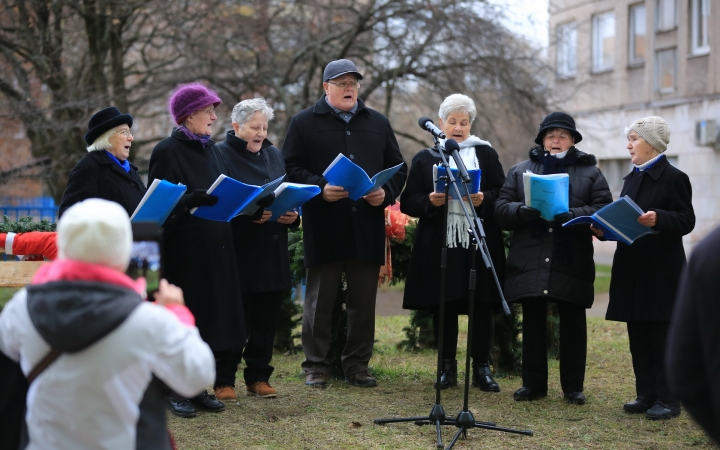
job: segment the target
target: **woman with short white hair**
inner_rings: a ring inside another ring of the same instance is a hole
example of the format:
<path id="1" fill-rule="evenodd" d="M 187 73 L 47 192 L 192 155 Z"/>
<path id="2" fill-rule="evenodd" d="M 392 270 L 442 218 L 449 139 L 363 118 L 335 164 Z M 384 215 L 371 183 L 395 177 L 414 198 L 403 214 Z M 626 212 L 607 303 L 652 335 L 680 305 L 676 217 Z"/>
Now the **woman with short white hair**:
<path id="1" fill-rule="evenodd" d="M 470 242 L 467 232 L 468 225 L 458 199 L 451 193 L 448 209 L 447 229 L 443 231 L 445 194 L 434 191 L 433 167 L 441 162 L 438 147 L 423 149 L 413 159 L 406 186 L 400 198 L 402 212 L 419 219 L 404 292 L 403 309 L 432 310 L 436 343 L 439 342 L 439 300 L 441 287 L 439 273 L 442 247 L 448 244 L 445 293 L 445 312 L 443 325 L 442 368 L 440 387 L 445 389 L 457 384 L 458 315 L 467 314 Z M 474 207 L 478 217 L 482 218 L 490 255 L 501 283 L 504 279 L 505 258 L 501 231 L 494 223 L 494 204 L 505 178 L 497 153 L 487 142 L 469 133 L 477 112 L 473 99 L 461 94 L 452 94 L 443 101 L 439 109 L 439 126 L 446 136 L 459 144 L 461 157 L 467 169 L 481 169 L 480 192 L 463 198 L 468 207 Z M 473 385 L 484 391 L 497 392 L 501 389 L 492 378 L 488 362 L 494 334 L 493 307 L 500 305 L 500 298 L 492 273 L 479 262 L 477 286 L 475 293 L 473 336 L 471 354 L 473 361 Z M 447 242 L 442 241 L 443 232 L 447 230 Z M 450 159 L 450 166 L 456 168 L 455 161 Z"/>
<path id="2" fill-rule="evenodd" d="M 131 115 L 121 113 L 116 107 L 108 107 L 94 114 L 89 121 L 88 130 L 84 137 L 87 144 L 88 154 L 81 159 L 70 173 L 67 185 L 62 198 L 58 216 L 62 216 L 66 209 L 78 202 L 91 198 L 100 198 L 118 203 L 125 209 L 130 217 L 146 192 L 145 184 L 137 173 L 138 168 L 128 161 L 130 149 L 135 136 L 132 130 L 133 120 Z"/>
<path id="3" fill-rule="evenodd" d="M 274 369 L 270 364 L 283 293 L 292 287 L 288 246 L 288 227 L 298 228 L 300 221 L 298 211 L 289 211 L 275 221 L 270 221 L 271 212 L 260 208 L 254 216 L 238 216 L 232 220 L 234 241 L 247 330 L 249 336 L 242 356 L 245 361 L 244 378 L 247 395 L 263 398 L 275 398 L 278 392 L 268 382 Z M 262 185 L 285 175 L 285 163 L 281 152 L 267 139 L 268 123 L 274 116 L 273 110 L 263 97 L 240 101 L 232 110 L 232 130 L 227 132 L 225 141 L 217 145 L 218 151 L 228 167 L 227 175 L 247 184 Z"/>

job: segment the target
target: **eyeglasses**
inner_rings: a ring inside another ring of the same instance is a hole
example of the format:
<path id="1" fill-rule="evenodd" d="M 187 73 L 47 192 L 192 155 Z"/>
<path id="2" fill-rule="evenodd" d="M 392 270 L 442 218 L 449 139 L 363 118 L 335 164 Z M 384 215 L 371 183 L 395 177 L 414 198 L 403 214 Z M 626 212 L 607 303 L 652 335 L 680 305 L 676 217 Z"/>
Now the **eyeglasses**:
<path id="1" fill-rule="evenodd" d="M 122 130 L 119 130 L 115 132 L 118 133 L 122 135 L 127 138 L 129 136 L 135 137 L 135 133 L 132 130 L 126 129 Z"/>
<path id="2" fill-rule="evenodd" d="M 359 89 L 361 85 L 358 81 L 348 81 L 338 82 L 328 81 L 327 83 L 335 85 L 339 87 L 344 90 L 348 88 L 349 87 L 353 89 Z"/>
<path id="3" fill-rule="evenodd" d="M 213 115 L 215 114 L 215 110 L 214 106 L 210 106 L 210 107 L 200 110 L 200 112 L 203 112 L 208 114 L 209 115 Z"/>

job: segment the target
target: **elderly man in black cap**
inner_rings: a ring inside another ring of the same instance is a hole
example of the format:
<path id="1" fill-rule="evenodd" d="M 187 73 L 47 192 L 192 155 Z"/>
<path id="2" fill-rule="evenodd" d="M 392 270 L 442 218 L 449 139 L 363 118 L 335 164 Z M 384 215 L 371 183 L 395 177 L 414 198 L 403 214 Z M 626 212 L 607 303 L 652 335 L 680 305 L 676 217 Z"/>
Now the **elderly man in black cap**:
<path id="1" fill-rule="evenodd" d="M 378 383 L 368 371 L 374 340 L 375 304 L 380 266 L 385 263 L 385 248 L 384 207 L 394 203 L 405 183 L 407 172 L 395 135 L 387 117 L 366 106 L 358 96 L 362 76 L 352 61 L 341 59 L 329 63 L 323 72 L 323 87 L 325 94 L 314 105 L 292 116 L 283 147 L 288 177 L 291 182 L 319 185 L 323 193 L 303 205 L 304 243 L 307 284 L 302 331 L 302 341 L 305 358 L 302 365 L 306 375 L 305 384 L 314 387 L 325 387 L 331 378 L 331 366 L 328 358 L 332 314 L 343 273 L 346 281 L 347 343 L 342 353 L 342 360 L 345 382 L 354 386 L 371 387 Z M 372 176 L 383 170 L 403 163 L 402 167 L 383 187 L 355 201 L 351 200 L 343 187 L 329 184 L 322 174 L 340 152 Z"/>

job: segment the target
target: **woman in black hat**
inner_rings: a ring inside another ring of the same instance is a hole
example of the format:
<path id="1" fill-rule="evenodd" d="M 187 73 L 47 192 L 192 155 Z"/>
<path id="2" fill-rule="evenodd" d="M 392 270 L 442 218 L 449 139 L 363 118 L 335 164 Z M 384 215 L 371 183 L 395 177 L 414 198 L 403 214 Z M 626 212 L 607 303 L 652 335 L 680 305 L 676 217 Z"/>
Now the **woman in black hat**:
<path id="1" fill-rule="evenodd" d="M 572 117 L 562 112 L 555 112 L 548 115 L 541 124 L 535 142 L 537 146 L 530 150 L 529 159 L 511 167 L 496 203 L 495 218 L 503 229 L 513 231 L 506 267 L 505 295 L 508 302 L 521 302 L 523 311 L 523 347 L 522 366 L 523 386 L 514 393 L 515 401 L 534 400 L 547 395 L 548 375 L 547 371 L 546 326 L 549 302 L 556 303 L 560 318 L 560 380 L 566 402 L 581 405 L 585 403 L 583 391 L 587 345 L 586 316 L 585 309 L 591 308 L 594 298 L 593 288 L 595 273 L 593 255 L 592 232 L 586 225 L 563 228 L 562 224 L 578 216 L 591 215 L 613 200 L 606 179 L 597 167 L 596 157 L 576 149 L 575 144 L 583 140 Z M 539 174 L 567 173 L 569 177 L 569 211 L 555 216 L 554 220 L 548 221 L 540 217 L 540 211 L 525 205 L 523 174 L 527 171 Z"/>
<path id="2" fill-rule="evenodd" d="M 147 190 L 137 171 L 137 167 L 128 161 L 129 151 L 133 141 L 133 133 L 131 129 L 133 122 L 132 115 L 122 114 L 116 107 L 108 107 L 94 114 L 89 121 L 88 130 L 84 137 L 87 144 L 88 154 L 80 160 L 70 173 L 59 209 L 60 217 L 68 207 L 89 198 L 100 198 L 118 203 L 126 210 L 129 216 L 131 216 Z"/>

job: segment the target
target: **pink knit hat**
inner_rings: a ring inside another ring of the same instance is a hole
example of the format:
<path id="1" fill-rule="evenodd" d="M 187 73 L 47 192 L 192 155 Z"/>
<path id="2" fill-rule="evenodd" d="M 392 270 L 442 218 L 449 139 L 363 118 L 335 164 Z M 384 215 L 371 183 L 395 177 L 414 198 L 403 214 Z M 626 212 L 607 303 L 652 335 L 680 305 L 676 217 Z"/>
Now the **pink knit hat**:
<path id="1" fill-rule="evenodd" d="M 212 104 L 215 107 L 222 102 L 218 95 L 214 91 L 199 83 L 196 82 L 192 83 L 180 85 L 172 94 L 169 101 L 169 109 L 176 123 L 180 125 L 185 121 L 190 114 Z"/>

